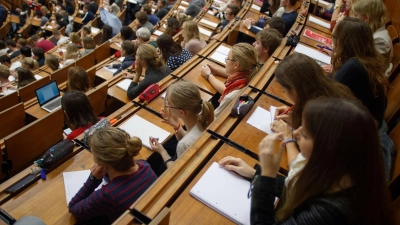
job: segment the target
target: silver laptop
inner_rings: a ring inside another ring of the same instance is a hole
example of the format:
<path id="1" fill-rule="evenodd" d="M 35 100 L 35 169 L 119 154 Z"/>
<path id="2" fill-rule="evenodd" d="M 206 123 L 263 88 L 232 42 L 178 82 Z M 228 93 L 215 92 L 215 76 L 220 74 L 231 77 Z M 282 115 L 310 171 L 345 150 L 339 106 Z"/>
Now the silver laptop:
<path id="1" fill-rule="evenodd" d="M 37 99 L 41 108 L 49 112 L 52 112 L 57 109 L 61 107 L 61 98 L 60 94 L 56 81 L 53 81 L 35 90 L 37 98 Z"/>

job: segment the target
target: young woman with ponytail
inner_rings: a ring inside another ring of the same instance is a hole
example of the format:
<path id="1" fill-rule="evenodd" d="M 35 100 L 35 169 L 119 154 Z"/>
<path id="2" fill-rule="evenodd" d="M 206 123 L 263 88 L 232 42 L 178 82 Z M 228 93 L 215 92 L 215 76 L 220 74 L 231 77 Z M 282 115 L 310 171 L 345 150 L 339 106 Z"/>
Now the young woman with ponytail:
<path id="1" fill-rule="evenodd" d="M 255 48 L 251 45 L 247 43 L 239 43 L 234 45 L 225 60 L 226 64 L 225 70 L 219 69 L 207 64 L 202 66 L 201 73 L 204 77 L 221 95 L 219 101 L 220 105 L 215 111 L 215 117 L 218 117 L 223 110 L 233 101 L 237 98 L 242 88 L 246 86 L 257 73 L 259 70 L 258 59 L 257 54 Z M 223 77 L 227 77 L 225 84 L 218 80 L 214 75 L 222 76 Z"/>
<path id="2" fill-rule="evenodd" d="M 165 100 L 164 107 L 160 113 L 165 119 L 162 121 L 172 126 L 175 130 L 175 135 L 178 141 L 175 156 L 170 156 L 165 148 L 158 142 L 156 138 L 150 138 L 150 145 L 154 151 L 160 154 L 167 168 L 172 166 L 174 160 L 181 155 L 197 140 L 214 119 L 214 109 L 211 103 L 202 100 L 201 97 L 200 92 L 196 85 L 189 82 L 182 81 L 173 84 L 168 88 Z M 183 120 L 186 130 L 183 129 L 179 121 L 179 119 Z"/>
<path id="3" fill-rule="evenodd" d="M 150 166 L 145 160 L 133 160 L 137 156 L 142 147 L 142 143 L 140 139 L 136 137 L 130 137 L 128 133 L 120 129 L 113 127 L 108 127 L 97 131 L 90 137 L 90 145 L 95 164 L 90 168 L 91 172 L 86 182 L 69 204 L 69 212 L 81 220 L 101 221 L 101 224 L 110 224 L 114 221 L 136 201 L 157 178 Z M 101 183 L 106 174 L 108 175 L 108 184 L 104 185 L 98 190 L 94 191 Z"/>

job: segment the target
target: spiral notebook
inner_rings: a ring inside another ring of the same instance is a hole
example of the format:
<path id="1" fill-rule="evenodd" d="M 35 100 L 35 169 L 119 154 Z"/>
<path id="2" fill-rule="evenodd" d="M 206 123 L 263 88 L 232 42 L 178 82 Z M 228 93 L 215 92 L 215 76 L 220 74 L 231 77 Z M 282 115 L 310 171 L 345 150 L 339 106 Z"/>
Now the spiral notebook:
<path id="1" fill-rule="evenodd" d="M 195 198 L 214 210 L 228 218 L 236 223 L 245 225 L 250 224 L 250 216 L 251 198 L 248 198 L 248 193 L 251 183 L 238 175 L 219 166 L 215 161 L 190 191 L 190 194 Z"/>

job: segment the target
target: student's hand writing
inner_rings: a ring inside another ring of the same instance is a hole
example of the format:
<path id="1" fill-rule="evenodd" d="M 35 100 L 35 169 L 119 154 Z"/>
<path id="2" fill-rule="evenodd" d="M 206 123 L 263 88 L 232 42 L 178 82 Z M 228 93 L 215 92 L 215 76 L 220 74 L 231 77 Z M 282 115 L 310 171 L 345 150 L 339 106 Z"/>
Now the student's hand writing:
<path id="1" fill-rule="evenodd" d="M 251 25 L 251 21 L 252 20 L 247 19 L 243 20 L 243 25 L 248 29 L 250 29 Z"/>
<path id="2" fill-rule="evenodd" d="M 266 136 L 260 143 L 259 146 L 259 154 L 261 170 L 261 175 L 264 176 L 275 178 L 279 170 L 283 151 L 283 144 L 280 144 L 279 150 L 278 154 L 275 154 L 275 143 L 278 139 L 279 138 L 283 138 L 282 133 L 277 133 Z"/>
<path id="3" fill-rule="evenodd" d="M 107 171 L 107 169 L 103 166 L 101 166 L 96 163 L 94 163 L 90 169 L 91 173 L 91 175 L 97 179 L 99 179 L 99 180 L 103 178 Z"/>
<path id="4" fill-rule="evenodd" d="M 251 25 L 254 25 L 255 23 L 254 19 L 252 18 L 247 18 L 247 21 L 248 19 L 251 23 Z"/>
<path id="5" fill-rule="evenodd" d="M 206 77 L 206 75 L 211 73 L 211 69 L 210 69 L 209 65 L 206 64 L 202 66 L 201 69 L 201 75 L 204 77 Z"/>
<path id="6" fill-rule="evenodd" d="M 322 48 L 317 46 L 318 50 L 323 53 L 324 53 L 330 56 L 332 55 L 332 51 L 327 49 L 328 48 Z"/>
<path id="7" fill-rule="evenodd" d="M 291 124 L 291 118 L 290 113 L 282 114 L 290 108 L 287 106 L 276 107 L 275 118 L 277 120 L 283 120 L 288 123 Z"/>
<path id="8" fill-rule="evenodd" d="M 330 64 L 326 65 L 322 65 L 321 67 L 324 71 L 327 75 L 328 74 L 332 72 L 332 65 Z"/>
<path id="9" fill-rule="evenodd" d="M 160 152 L 166 151 L 163 146 L 159 143 L 157 138 L 149 137 L 149 142 L 150 146 L 152 149 L 154 151 L 160 154 L 162 153 Z"/>
<path id="10" fill-rule="evenodd" d="M 284 140 L 289 138 L 293 138 L 293 133 L 291 128 L 287 123 L 282 120 L 275 120 L 269 125 L 271 126 L 271 130 L 275 132 L 276 133 L 282 133 L 283 138 Z"/>
<path id="11" fill-rule="evenodd" d="M 160 112 L 161 116 L 165 119 L 160 121 L 167 124 L 168 124 L 174 128 L 178 127 L 179 125 L 179 119 L 174 116 L 170 113 L 169 112 L 169 111 L 164 109 L 163 107 Z"/>
<path id="12" fill-rule="evenodd" d="M 254 175 L 256 171 L 256 170 L 251 167 L 241 159 L 240 158 L 236 158 L 231 156 L 226 156 L 228 157 L 225 157 L 218 162 L 220 166 L 222 166 L 227 169 L 235 172 L 242 176 L 246 177 L 247 178 L 252 178 Z"/>

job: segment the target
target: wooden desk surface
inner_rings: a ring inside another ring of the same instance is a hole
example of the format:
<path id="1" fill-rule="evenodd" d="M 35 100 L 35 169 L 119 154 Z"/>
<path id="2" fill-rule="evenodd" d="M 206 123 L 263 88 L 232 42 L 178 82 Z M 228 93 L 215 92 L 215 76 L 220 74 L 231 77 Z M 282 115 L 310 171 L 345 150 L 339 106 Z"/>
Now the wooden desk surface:
<path id="1" fill-rule="evenodd" d="M 329 35 L 330 35 L 333 33 L 329 30 L 331 29 L 326 28 L 314 23 L 309 21 L 309 17 L 312 16 L 320 20 L 325 22 L 330 23 L 330 21 L 328 21 L 316 16 L 317 15 L 313 15 L 309 14 L 307 18 L 307 26 L 314 28 Z"/>
<path id="2" fill-rule="evenodd" d="M 206 64 L 212 65 L 216 67 L 221 67 L 220 65 L 210 60 L 206 59 L 191 69 L 183 78 L 184 79 L 191 82 L 195 84 L 201 89 L 213 95 L 217 92 L 215 88 L 207 81 L 205 79 L 201 74 L 200 71 L 201 71 L 201 67 Z M 226 78 L 218 76 L 214 76 L 222 82 L 226 82 Z"/>
<path id="3" fill-rule="evenodd" d="M 268 86 L 266 90 L 266 92 L 271 94 L 280 99 L 288 103 L 293 105 L 294 104 L 287 96 L 285 92 L 281 87 L 279 83 L 274 79 L 273 78 L 271 82 Z"/>

